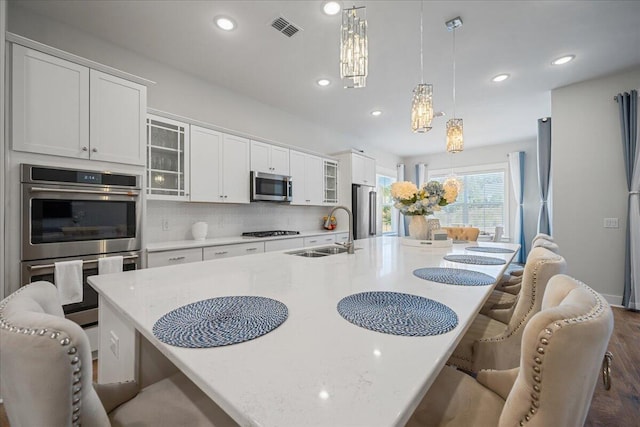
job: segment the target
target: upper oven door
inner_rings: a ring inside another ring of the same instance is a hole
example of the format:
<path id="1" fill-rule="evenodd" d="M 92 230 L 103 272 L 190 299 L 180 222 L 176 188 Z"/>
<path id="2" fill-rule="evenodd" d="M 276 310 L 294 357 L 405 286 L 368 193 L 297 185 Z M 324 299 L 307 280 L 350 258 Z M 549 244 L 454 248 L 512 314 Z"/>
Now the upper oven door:
<path id="1" fill-rule="evenodd" d="M 252 187 L 251 189 L 252 201 L 267 201 L 290 202 L 292 195 L 292 182 L 291 177 L 287 176 L 256 172 L 251 172 L 251 181 Z"/>
<path id="2" fill-rule="evenodd" d="M 135 250 L 140 250 L 140 195 L 138 190 L 99 186 L 91 187 L 24 183 L 22 187 L 22 260 L 29 260 Z"/>

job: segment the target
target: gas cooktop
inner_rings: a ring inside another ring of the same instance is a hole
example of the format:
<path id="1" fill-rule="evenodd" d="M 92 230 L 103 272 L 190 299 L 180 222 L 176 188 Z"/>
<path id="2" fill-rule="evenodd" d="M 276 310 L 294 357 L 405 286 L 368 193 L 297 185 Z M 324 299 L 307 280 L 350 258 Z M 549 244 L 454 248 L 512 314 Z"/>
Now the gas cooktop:
<path id="1" fill-rule="evenodd" d="M 301 233 L 298 231 L 274 230 L 276 231 L 266 231 L 250 232 L 246 232 L 242 233 L 242 237 L 271 237 L 276 236 L 293 235 L 297 235 Z"/>

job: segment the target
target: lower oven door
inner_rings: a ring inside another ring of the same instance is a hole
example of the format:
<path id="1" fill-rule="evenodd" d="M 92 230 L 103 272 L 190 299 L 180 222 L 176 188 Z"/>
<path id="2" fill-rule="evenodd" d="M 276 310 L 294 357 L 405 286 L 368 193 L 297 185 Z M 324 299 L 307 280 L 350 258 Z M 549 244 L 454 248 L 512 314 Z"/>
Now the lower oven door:
<path id="1" fill-rule="evenodd" d="M 21 263 L 22 269 L 22 278 L 21 283 L 25 284 L 40 281 L 47 281 L 55 284 L 54 270 L 55 262 L 83 259 L 83 300 L 78 303 L 63 305 L 63 309 L 66 317 L 84 327 L 95 325 L 98 323 L 98 296 L 96 291 L 87 283 L 87 277 L 95 275 L 98 275 L 98 259 L 103 257 L 114 256 L 123 256 L 123 271 L 135 270 L 140 268 L 140 258 L 141 254 L 138 250 L 129 252 L 113 253 L 80 257 L 50 259 L 35 261 L 26 261 Z"/>

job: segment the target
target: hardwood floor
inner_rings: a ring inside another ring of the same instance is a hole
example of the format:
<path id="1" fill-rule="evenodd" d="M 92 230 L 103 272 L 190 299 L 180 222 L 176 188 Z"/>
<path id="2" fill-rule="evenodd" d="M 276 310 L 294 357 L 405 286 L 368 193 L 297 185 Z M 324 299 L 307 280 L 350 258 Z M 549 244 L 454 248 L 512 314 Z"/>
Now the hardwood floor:
<path id="1" fill-rule="evenodd" d="M 625 426 L 637 425 L 640 418 L 640 313 L 627 311 L 620 308 L 614 308 L 615 328 L 609 344 L 609 349 L 613 354 L 611 389 L 606 391 L 600 379 L 597 383 L 590 409 L 585 425 L 586 427 Z M 10 427 L 3 405 L 0 405 L 0 427 Z M 94 380 L 97 372 L 96 360 L 93 364 Z"/>

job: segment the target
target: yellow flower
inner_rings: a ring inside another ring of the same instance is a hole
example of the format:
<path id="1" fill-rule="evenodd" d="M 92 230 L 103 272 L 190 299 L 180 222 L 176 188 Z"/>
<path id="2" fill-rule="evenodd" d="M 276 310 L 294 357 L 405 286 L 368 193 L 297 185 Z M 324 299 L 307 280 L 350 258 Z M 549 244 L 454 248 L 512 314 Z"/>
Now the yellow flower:
<path id="1" fill-rule="evenodd" d="M 391 196 L 395 199 L 404 200 L 411 199 L 415 196 L 418 191 L 417 187 L 414 183 L 406 181 L 398 182 L 392 184 L 391 189 Z"/>

